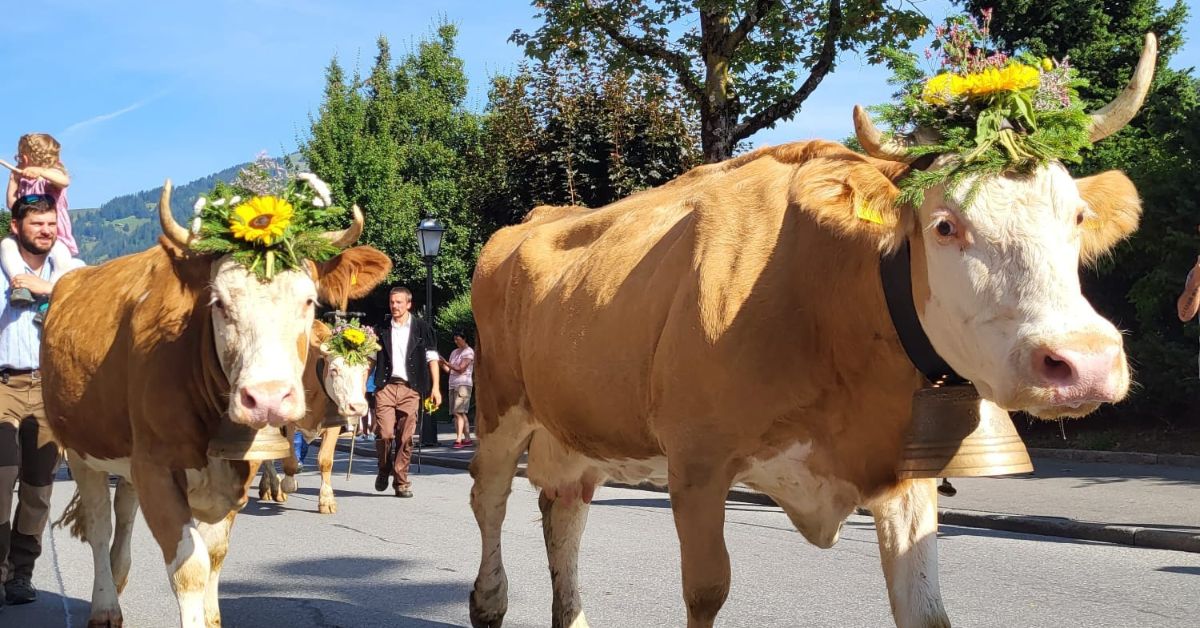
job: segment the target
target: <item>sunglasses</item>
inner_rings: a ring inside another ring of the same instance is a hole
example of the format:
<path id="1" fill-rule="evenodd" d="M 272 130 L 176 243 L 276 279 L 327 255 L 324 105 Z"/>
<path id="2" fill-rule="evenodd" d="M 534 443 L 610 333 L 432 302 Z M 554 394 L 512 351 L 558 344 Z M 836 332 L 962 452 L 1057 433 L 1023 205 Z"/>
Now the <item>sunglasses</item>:
<path id="1" fill-rule="evenodd" d="M 43 201 L 48 203 L 54 205 L 56 201 L 53 197 L 47 194 L 30 194 L 18 198 L 14 204 L 32 204 Z"/>

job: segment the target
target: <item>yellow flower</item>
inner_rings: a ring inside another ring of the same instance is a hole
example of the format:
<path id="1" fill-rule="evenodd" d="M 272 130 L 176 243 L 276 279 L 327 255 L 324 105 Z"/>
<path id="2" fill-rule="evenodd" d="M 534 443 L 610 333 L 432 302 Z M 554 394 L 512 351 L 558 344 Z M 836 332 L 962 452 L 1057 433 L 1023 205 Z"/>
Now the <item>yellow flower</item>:
<path id="1" fill-rule="evenodd" d="M 1001 92 L 1015 92 L 1030 88 L 1036 88 L 1040 83 L 1040 74 L 1036 68 L 1019 63 L 1015 63 L 1001 69 L 990 68 L 981 72 L 970 74 L 964 77 L 964 93 L 970 98 L 980 98 Z"/>
<path id="2" fill-rule="evenodd" d="M 365 341 L 366 337 L 365 333 L 359 329 L 349 328 L 343 332 L 345 338 L 354 345 L 360 345 Z"/>
<path id="3" fill-rule="evenodd" d="M 951 73 L 943 73 L 930 78 L 927 82 L 923 91 L 922 97 L 925 102 L 935 105 L 945 105 L 962 95 L 965 85 L 964 77 Z"/>
<path id="4" fill-rule="evenodd" d="M 1053 69 L 1053 62 L 1048 58 L 1043 58 L 1041 61 L 1041 66 L 1044 71 L 1049 71 Z"/>
<path id="5" fill-rule="evenodd" d="M 249 242 L 261 242 L 267 246 L 281 236 L 289 225 L 293 214 L 293 206 L 283 199 L 272 196 L 258 196 L 234 208 L 234 216 L 230 223 L 230 228 L 234 236 Z"/>

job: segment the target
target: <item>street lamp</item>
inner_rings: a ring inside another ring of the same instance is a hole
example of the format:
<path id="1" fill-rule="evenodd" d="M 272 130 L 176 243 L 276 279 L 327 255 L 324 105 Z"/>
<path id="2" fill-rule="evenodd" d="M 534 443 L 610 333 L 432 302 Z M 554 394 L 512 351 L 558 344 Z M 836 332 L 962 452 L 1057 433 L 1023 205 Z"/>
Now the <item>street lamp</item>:
<path id="1" fill-rule="evenodd" d="M 417 228 L 418 244 L 427 269 L 426 283 L 425 319 L 428 324 L 433 325 L 432 293 L 433 285 L 432 271 L 434 260 L 439 253 L 442 240 L 446 229 L 441 222 L 429 216 L 421 220 Z M 436 446 L 438 433 L 435 423 L 431 417 L 429 421 L 422 421 L 420 439 L 422 444 Z"/>

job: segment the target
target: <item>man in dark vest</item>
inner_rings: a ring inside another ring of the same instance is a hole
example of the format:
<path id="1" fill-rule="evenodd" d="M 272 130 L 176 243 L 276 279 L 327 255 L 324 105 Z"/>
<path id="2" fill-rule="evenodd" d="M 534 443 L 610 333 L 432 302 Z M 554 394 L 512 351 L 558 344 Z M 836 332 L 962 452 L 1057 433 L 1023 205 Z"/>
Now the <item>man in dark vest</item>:
<path id="1" fill-rule="evenodd" d="M 431 397 L 434 407 L 440 406 L 439 367 L 434 331 L 427 322 L 413 317 L 410 312 L 412 295 L 408 288 L 400 286 L 391 289 L 389 296 L 390 320 L 376 329 L 381 348 L 376 357 L 375 374 L 375 433 L 379 469 L 374 488 L 381 492 L 387 489 L 389 475 L 393 476 L 393 487 L 397 497 L 413 497 L 408 471 L 412 453 L 412 444 L 421 398 Z M 389 460 L 393 442 L 398 437 L 399 443 L 394 460 Z"/>

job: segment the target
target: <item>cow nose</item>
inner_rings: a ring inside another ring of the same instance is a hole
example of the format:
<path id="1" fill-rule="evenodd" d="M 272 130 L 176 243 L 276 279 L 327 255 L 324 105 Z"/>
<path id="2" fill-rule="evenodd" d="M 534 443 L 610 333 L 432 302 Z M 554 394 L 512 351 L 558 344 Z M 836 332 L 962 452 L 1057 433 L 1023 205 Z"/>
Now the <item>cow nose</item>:
<path id="1" fill-rule="evenodd" d="M 239 391 L 239 401 L 242 408 L 248 416 L 249 422 L 256 425 L 268 424 L 276 426 L 295 419 L 295 403 L 299 396 L 291 383 L 284 381 L 267 381 L 241 387 Z"/>
<path id="2" fill-rule="evenodd" d="M 367 406 L 365 402 L 361 403 L 351 403 L 348 407 L 350 417 L 360 417 L 366 414 L 367 410 Z"/>
<path id="3" fill-rule="evenodd" d="M 1118 369 L 1121 349 L 1120 344 L 1106 344 L 1099 347 L 1084 350 L 1062 347 L 1052 349 L 1045 346 L 1036 349 L 1032 355 L 1032 368 L 1039 385 L 1053 389 L 1063 403 L 1071 403 L 1115 401 L 1118 394 L 1118 379 L 1115 375 Z"/>

